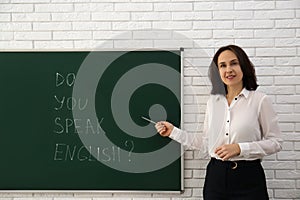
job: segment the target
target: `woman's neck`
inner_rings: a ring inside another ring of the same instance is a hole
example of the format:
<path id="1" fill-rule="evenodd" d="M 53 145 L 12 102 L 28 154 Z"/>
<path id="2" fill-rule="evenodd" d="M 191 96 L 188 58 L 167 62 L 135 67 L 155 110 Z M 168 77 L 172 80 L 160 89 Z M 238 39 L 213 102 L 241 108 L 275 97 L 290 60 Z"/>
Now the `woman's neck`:
<path id="1" fill-rule="evenodd" d="M 226 98 L 228 102 L 229 107 L 231 103 L 233 99 L 233 98 L 240 94 L 241 90 L 242 92 L 243 87 L 242 86 L 240 87 L 227 87 L 227 93 Z"/>
<path id="2" fill-rule="evenodd" d="M 242 91 L 243 87 L 241 86 L 237 87 L 227 87 L 227 96 L 230 97 L 234 97 L 238 95 Z"/>

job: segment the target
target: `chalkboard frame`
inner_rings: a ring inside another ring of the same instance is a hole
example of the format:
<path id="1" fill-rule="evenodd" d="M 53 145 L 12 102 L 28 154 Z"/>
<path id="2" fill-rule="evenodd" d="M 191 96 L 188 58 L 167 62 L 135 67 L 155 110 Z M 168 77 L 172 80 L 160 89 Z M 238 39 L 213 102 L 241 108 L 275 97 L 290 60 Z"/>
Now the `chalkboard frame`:
<path id="1" fill-rule="evenodd" d="M 21 189 L 11 190 L 0 189 L 0 194 L 3 193 L 47 193 L 51 194 L 55 193 L 80 194 L 112 194 L 114 193 L 127 195 L 131 193 L 136 194 L 150 194 L 154 193 L 161 194 L 183 194 L 185 185 L 184 184 L 184 149 L 182 145 L 181 146 L 180 160 L 181 170 L 180 169 L 181 188 L 179 191 L 167 190 L 163 191 L 155 190 L 50 190 L 38 190 L 34 189 L 26 190 Z M 0 49 L 0 53 L 3 52 L 95 52 L 93 51 L 101 52 L 110 51 L 108 52 L 119 51 L 129 52 L 132 51 L 180 51 L 180 72 L 181 70 L 180 79 L 180 106 L 181 118 L 180 123 L 182 128 L 183 124 L 183 115 L 184 109 L 183 111 L 184 97 L 183 91 L 184 86 L 183 81 L 184 53 L 184 49 L 185 48 L 181 47 L 177 49 L 171 48 L 159 48 L 161 49 L 153 48 L 138 48 L 140 49 L 132 48 L 113 48 L 91 49 L 86 48 L 84 49 L 26 49 Z"/>

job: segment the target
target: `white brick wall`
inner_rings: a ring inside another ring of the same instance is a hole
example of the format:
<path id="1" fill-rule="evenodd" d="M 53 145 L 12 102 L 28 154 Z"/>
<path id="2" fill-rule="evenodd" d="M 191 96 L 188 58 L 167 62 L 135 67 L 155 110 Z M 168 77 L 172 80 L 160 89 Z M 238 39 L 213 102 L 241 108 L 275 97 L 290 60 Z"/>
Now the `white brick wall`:
<path id="1" fill-rule="evenodd" d="M 300 199 L 300 46 L 300 0 L 216 0 L 210 1 L 200 0 L 0 0 L 0 49 L 5 50 L 54 49 L 89 49 L 97 47 L 108 48 L 174 48 L 185 47 L 184 74 L 184 128 L 189 131 L 201 131 L 205 105 L 209 90 L 207 75 L 207 66 L 214 52 L 218 47 L 232 43 L 244 47 L 255 65 L 261 90 L 269 94 L 272 98 L 279 117 L 280 125 L 284 138 L 283 151 L 275 155 L 266 157 L 263 163 L 266 173 L 270 199 L 283 200 Z M 202 199 L 202 190 L 207 160 L 203 160 L 200 152 L 188 150 L 185 154 L 185 192 L 181 195 L 157 194 L 127 194 L 117 193 L 95 194 L 61 193 L 0 193 L 0 200 L 46 199 L 53 200 L 97 200 L 108 199 L 121 200 L 152 199 L 157 200 Z"/>

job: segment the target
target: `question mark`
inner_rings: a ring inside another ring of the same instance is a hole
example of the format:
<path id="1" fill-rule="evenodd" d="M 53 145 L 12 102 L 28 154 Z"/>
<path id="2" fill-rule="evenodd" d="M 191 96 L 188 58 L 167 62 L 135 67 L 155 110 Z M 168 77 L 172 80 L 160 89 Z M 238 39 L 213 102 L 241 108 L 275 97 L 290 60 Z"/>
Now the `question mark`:
<path id="1" fill-rule="evenodd" d="M 129 162 L 131 162 L 130 156 L 131 158 L 131 152 L 133 151 L 134 147 L 134 142 L 131 140 L 126 140 L 125 145 L 126 147 L 131 146 L 131 150 L 130 148 L 128 155 L 129 159 Z M 131 144 L 131 145 L 128 144 L 132 143 Z"/>

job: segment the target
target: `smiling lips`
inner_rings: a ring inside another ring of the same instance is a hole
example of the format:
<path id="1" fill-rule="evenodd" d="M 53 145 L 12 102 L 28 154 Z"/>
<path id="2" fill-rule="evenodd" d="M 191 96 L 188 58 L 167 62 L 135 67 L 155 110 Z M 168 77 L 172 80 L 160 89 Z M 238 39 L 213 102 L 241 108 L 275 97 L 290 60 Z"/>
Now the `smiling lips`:
<path id="1" fill-rule="evenodd" d="M 225 79 L 231 80 L 236 77 L 234 76 L 236 75 L 229 75 L 225 77 L 227 78 Z"/>

